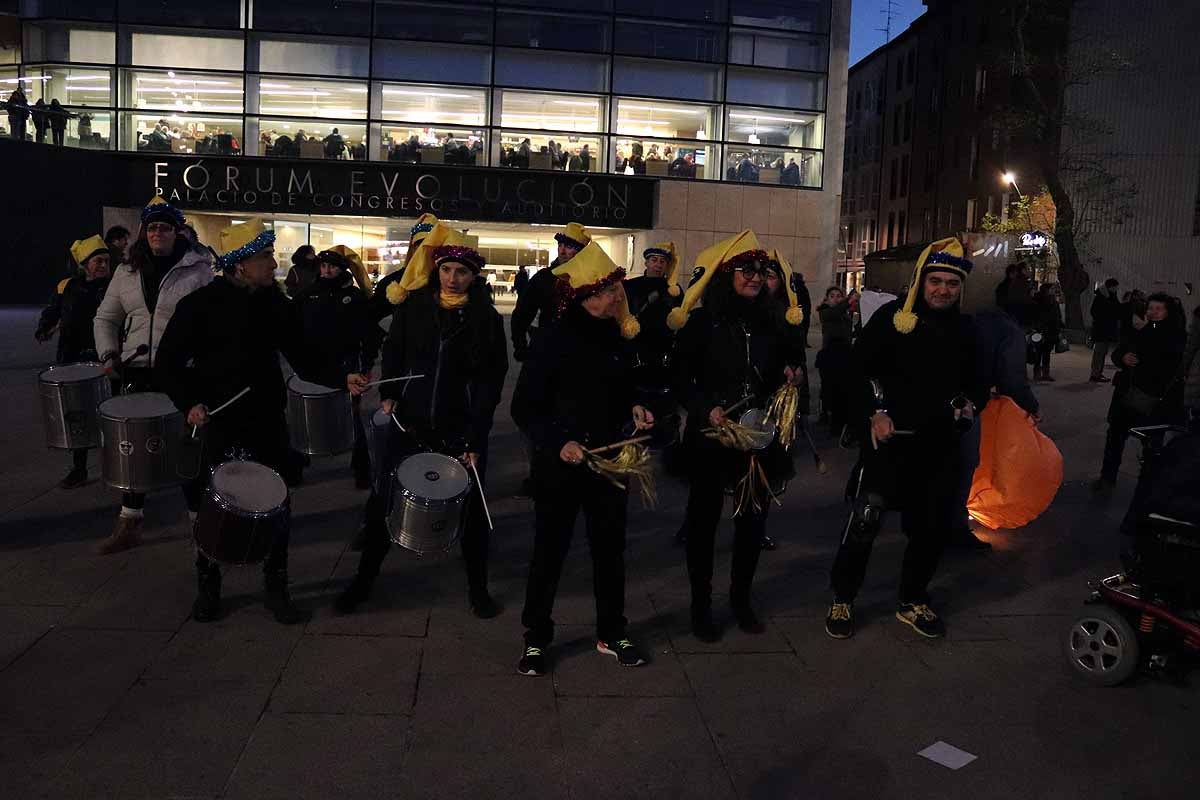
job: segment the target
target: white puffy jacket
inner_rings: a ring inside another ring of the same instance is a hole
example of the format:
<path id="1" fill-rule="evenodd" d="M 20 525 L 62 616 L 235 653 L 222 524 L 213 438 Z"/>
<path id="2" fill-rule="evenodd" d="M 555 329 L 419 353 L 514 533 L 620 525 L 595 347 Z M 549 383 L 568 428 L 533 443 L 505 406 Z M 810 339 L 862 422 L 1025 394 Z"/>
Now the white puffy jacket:
<path id="1" fill-rule="evenodd" d="M 156 307 L 152 315 L 148 309 L 140 277 L 129 264 L 122 264 L 115 271 L 94 320 L 96 350 L 102 359 L 111 353 L 119 353 L 123 362 L 131 358 L 127 366 L 151 366 L 160 341 L 180 299 L 211 282 L 213 278 L 211 258 L 195 250 L 187 250 L 178 263 L 161 278 Z M 148 353 L 132 359 L 138 346 L 148 345 Z"/>

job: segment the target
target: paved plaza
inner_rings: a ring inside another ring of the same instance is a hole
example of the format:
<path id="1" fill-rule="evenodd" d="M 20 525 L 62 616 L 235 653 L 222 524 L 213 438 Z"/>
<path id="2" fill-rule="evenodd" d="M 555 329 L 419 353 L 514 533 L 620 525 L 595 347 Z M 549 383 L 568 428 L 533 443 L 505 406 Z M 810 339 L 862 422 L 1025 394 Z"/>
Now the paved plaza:
<path id="1" fill-rule="evenodd" d="M 631 501 L 626 616 L 653 659 L 644 668 L 624 669 L 594 650 L 590 560 L 578 530 L 554 614 L 559 625 L 549 676 L 534 679 L 514 673 L 522 644 L 519 618 L 532 535 L 530 501 L 512 496 L 523 474 L 519 441 L 507 412 L 516 364 L 494 430 L 489 492 L 493 517 L 492 590 L 505 611 L 493 621 L 476 620 L 466 606 L 465 575 L 457 559 L 423 560 L 394 548 L 364 613 L 338 618 L 330 604 L 355 571 L 359 554 L 348 550 L 366 495 L 354 489 L 347 456 L 315 460 L 293 498 L 291 580 L 296 601 L 315 612 L 306 626 L 280 627 L 261 606 L 259 569 L 225 570 L 225 618 L 207 625 L 188 619 L 195 588 L 190 532 L 180 491 L 161 492 L 148 498 L 143 547 L 107 558 L 91 552 L 112 527 L 118 494 L 101 484 L 94 450 L 89 485 L 71 492 L 56 488 L 70 457 L 44 447 L 35 377 L 55 348 L 33 343 L 36 309 L 0 309 L 0 476 L 0 798 L 695 798 L 1154 798 L 1196 798 L 1198 690 L 1149 675 L 1116 689 L 1091 689 L 1067 672 L 1059 641 L 1093 579 L 1116 572 L 1121 541 L 1115 528 L 1132 489 L 1136 452 L 1130 447 L 1117 493 L 1108 504 L 1095 503 L 1086 485 L 1099 468 L 1109 388 L 1087 383 L 1087 354 L 1081 347 L 1055 360 L 1056 384 L 1039 387 L 1048 433 L 1064 452 L 1066 481 L 1052 507 L 1028 528 L 987 534 L 993 553 L 948 555 L 932 590 L 950 630 L 944 641 L 921 640 L 892 616 L 903 541 L 894 518 L 884 526 L 857 609 L 859 632 L 849 641 L 832 641 L 824 633 L 829 568 L 846 512 L 840 496 L 854 455 L 820 439 L 831 473 L 817 477 L 805 452 L 797 456 L 799 475 L 768 523 L 780 549 L 763 555 L 754 591 L 768 631 L 753 637 L 733 629 L 723 595 L 714 604 L 727 632 L 718 645 L 699 644 L 688 632 L 688 587 L 681 549 L 672 540 L 682 516 L 685 487 L 662 476 L 655 511 Z M 978 757 L 956 771 L 916 754 L 941 741 Z M 716 591 L 726 589 L 731 527 L 726 523 L 718 545 Z"/>

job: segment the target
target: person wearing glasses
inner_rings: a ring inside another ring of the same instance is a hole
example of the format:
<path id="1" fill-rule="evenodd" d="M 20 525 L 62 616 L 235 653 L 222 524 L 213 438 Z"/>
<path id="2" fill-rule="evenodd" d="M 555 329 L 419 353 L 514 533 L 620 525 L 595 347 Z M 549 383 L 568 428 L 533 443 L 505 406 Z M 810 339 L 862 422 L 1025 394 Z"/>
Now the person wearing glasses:
<path id="1" fill-rule="evenodd" d="M 209 255 L 194 248 L 184 234 L 185 221 L 182 211 L 156 196 L 141 212 L 141 226 L 136 240 L 130 248 L 128 262 L 120 265 L 114 272 L 94 319 L 94 340 L 100 359 L 111 366 L 125 392 L 142 392 L 155 390 L 152 370 L 159 344 L 180 299 L 212 282 L 213 276 Z M 99 553 L 105 556 L 139 544 L 138 530 L 142 524 L 145 495 L 126 491 L 113 532 L 100 546 Z"/>
<path id="2" fill-rule="evenodd" d="M 683 442 L 690 485 L 685 521 L 687 566 L 691 587 L 691 624 L 693 634 L 703 642 L 716 642 L 722 634 L 712 615 L 712 586 L 715 538 L 727 490 L 752 473 L 767 480 L 757 493 L 760 502 L 738 502 L 734 514 L 734 541 L 729 596 L 735 623 L 746 633 L 759 634 L 765 630 L 751 605 L 751 588 L 759 558 L 770 503 L 769 492 L 793 475 L 791 461 L 776 438 L 763 452 L 753 454 L 724 446 L 705 435 L 705 430 L 722 425 L 727 415 L 734 422 L 749 408 L 764 408 L 772 394 L 786 382 L 796 387 L 803 382 L 805 358 L 800 313 L 791 294 L 786 313 L 765 289 L 771 256 L 760 247 L 753 231 L 745 230 L 700 252 L 694 274 L 680 306 L 668 314 L 668 326 L 678 331 L 672 368 L 675 398 L 688 412 Z"/>

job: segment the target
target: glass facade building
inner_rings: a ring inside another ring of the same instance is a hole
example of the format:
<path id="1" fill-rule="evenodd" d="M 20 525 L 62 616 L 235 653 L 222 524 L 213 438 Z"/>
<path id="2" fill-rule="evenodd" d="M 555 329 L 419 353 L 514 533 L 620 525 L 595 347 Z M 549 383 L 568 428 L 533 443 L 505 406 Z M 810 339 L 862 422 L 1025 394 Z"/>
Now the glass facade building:
<path id="1" fill-rule="evenodd" d="M 622 173 L 688 180 L 748 182 L 813 189 L 823 188 L 831 0 L 694 0 L 684 3 L 649 0 L 504 0 L 494 3 L 393 0 L 208 0 L 199 4 L 156 0 L 19 0 L 20 40 L 0 65 L 0 82 L 6 96 L 19 82 L 30 101 L 58 99 L 69 111 L 66 145 L 113 150 L 488 166 L 497 168 Z"/>

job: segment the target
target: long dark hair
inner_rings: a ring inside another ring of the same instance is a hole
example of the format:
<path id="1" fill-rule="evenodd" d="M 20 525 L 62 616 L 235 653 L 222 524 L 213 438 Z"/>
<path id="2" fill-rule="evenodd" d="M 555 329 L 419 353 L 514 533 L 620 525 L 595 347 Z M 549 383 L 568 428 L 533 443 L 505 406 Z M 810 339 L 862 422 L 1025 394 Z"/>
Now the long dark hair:
<path id="1" fill-rule="evenodd" d="M 729 317 L 744 312 L 754 321 L 766 322 L 770 320 L 772 308 L 775 304 L 766 285 L 765 276 L 763 282 L 763 288 L 754 300 L 747 301 L 735 292 L 733 284 L 733 273 L 717 270 L 704 293 L 703 306 L 715 317 Z"/>
<path id="2" fill-rule="evenodd" d="M 145 235 L 144 225 L 138 239 L 130 248 L 128 262 L 135 273 L 144 267 L 151 266 L 152 253 Z M 177 263 L 190 248 L 192 243 L 183 235 L 182 231 L 177 230 L 175 243 L 173 251 L 173 260 Z"/>

